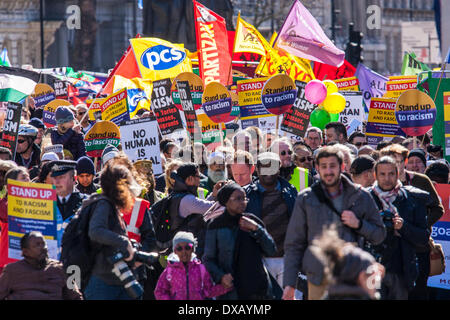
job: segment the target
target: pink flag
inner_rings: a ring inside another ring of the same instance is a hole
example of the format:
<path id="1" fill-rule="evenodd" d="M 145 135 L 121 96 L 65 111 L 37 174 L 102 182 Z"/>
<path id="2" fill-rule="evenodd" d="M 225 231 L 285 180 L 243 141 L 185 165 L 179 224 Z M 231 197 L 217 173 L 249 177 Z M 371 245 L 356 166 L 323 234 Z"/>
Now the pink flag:
<path id="1" fill-rule="evenodd" d="M 292 54 L 299 57 L 338 67 L 344 63 L 345 54 L 343 50 L 338 49 L 326 35 L 316 20 L 306 8 L 302 5 L 300 1 L 296 0 L 293 5 L 280 31 L 276 42 L 276 46 L 283 49 Z"/>

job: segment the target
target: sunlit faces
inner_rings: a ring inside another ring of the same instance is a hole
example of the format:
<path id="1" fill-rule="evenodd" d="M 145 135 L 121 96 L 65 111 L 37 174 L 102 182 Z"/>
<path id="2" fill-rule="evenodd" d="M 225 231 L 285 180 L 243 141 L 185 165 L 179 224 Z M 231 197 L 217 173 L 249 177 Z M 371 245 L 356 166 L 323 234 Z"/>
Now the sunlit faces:
<path id="1" fill-rule="evenodd" d="M 381 190 L 385 191 L 389 191 L 393 189 L 396 186 L 398 178 L 398 172 L 397 168 L 394 164 L 388 163 L 381 163 L 383 164 L 378 164 L 377 168 L 375 170 L 377 183 Z"/>
<path id="2" fill-rule="evenodd" d="M 333 187 L 338 185 L 340 181 L 340 175 L 342 171 L 342 167 L 339 163 L 338 157 L 334 156 L 324 157 L 319 159 L 319 161 L 316 165 L 316 169 L 319 173 L 321 181 L 325 187 Z"/>

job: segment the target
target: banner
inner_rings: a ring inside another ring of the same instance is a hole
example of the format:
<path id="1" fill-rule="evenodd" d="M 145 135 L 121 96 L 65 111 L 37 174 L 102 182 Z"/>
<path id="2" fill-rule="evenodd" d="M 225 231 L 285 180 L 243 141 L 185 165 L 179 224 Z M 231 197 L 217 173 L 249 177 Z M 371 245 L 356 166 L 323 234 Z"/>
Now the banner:
<path id="1" fill-rule="evenodd" d="M 183 111 L 178 91 L 176 84 L 179 81 L 185 81 L 189 82 L 189 86 L 191 94 L 192 99 L 194 104 L 194 109 L 197 110 L 201 109 L 202 105 L 202 96 L 204 89 L 203 82 L 201 78 L 197 75 L 191 72 L 185 72 L 178 75 L 174 80 L 170 89 L 170 93 L 172 98 L 173 104 L 179 109 L 177 110 Z"/>
<path id="2" fill-rule="evenodd" d="M 152 84 L 151 80 L 149 80 L 138 78 L 128 79 L 123 77 L 119 75 L 115 75 L 113 78 L 113 88 L 112 90 L 114 93 L 122 89 L 127 88 L 127 93 L 128 105 L 130 117 L 132 119 L 136 116 L 137 112 L 143 109 L 150 112 L 150 98 L 152 91 Z"/>
<path id="3" fill-rule="evenodd" d="M 94 124 L 92 128 L 85 134 L 84 139 L 86 150 L 86 154 L 90 157 L 101 157 L 103 150 L 109 143 L 116 147 L 120 144 L 120 131 L 117 125 L 110 121 L 101 121 Z"/>
<path id="4" fill-rule="evenodd" d="M 290 11 L 280 31 L 274 47 L 281 48 L 294 55 L 305 59 L 327 64 L 337 67 L 339 67 L 344 63 L 345 55 L 344 51 L 338 49 L 326 35 L 317 21 L 303 5 L 300 1 L 294 1 Z"/>
<path id="5" fill-rule="evenodd" d="M 200 129 L 197 125 L 197 119 L 195 110 L 193 104 L 192 98 L 190 92 L 189 86 L 189 82 L 185 81 L 178 81 L 177 86 L 180 97 L 181 103 L 186 121 L 186 128 L 189 133 L 191 141 L 194 141 L 195 133 L 198 132 L 200 133 Z"/>
<path id="6" fill-rule="evenodd" d="M 266 56 L 266 49 L 259 39 L 263 38 L 258 31 L 254 26 L 246 22 L 240 18 L 240 13 L 239 11 L 237 22 L 235 34 L 234 47 L 233 52 L 236 53 L 245 52 L 254 53 L 262 56 Z"/>
<path id="7" fill-rule="evenodd" d="M 55 81 L 54 83 L 55 95 L 56 99 L 63 99 L 67 100 L 68 98 L 68 89 L 69 83 L 61 80 L 62 81 Z"/>
<path id="8" fill-rule="evenodd" d="M 333 80 L 352 77 L 355 75 L 356 69 L 353 65 L 346 60 L 344 60 L 344 63 L 339 67 L 340 68 L 317 62 L 314 62 L 314 69 L 313 67 L 315 77 L 320 80 Z"/>
<path id="9" fill-rule="evenodd" d="M 172 101 L 170 94 L 171 82 L 169 78 L 158 80 L 153 83 L 153 88 L 151 102 L 151 106 L 152 110 L 155 115 L 160 129 L 161 135 L 166 135 L 171 134 L 176 131 L 184 129 L 179 110 L 175 106 Z"/>
<path id="10" fill-rule="evenodd" d="M 194 7 L 195 26 L 197 43 L 200 76 L 203 80 L 205 85 L 214 81 L 218 82 L 226 86 L 232 83 L 231 65 L 232 59 L 228 49 L 228 39 L 225 19 L 196 1 L 193 1 Z"/>
<path id="11" fill-rule="evenodd" d="M 384 97 L 389 98 L 398 98 L 404 92 L 408 90 L 415 89 L 416 89 L 417 85 L 417 79 L 412 79 L 410 80 L 401 80 L 387 81 L 386 86 L 387 90 L 384 96 Z"/>
<path id="12" fill-rule="evenodd" d="M 360 91 L 358 78 L 354 77 L 348 77 L 350 78 L 345 78 L 333 80 L 336 84 L 338 88 L 339 91 Z"/>
<path id="13" fill-rule="evenodd" d="M 310 121 L 310 116 L 311 114 L 317 106 L 308 101 L 305 97 L 305 88 L 307 83 L 299 81 L 294 81 L 297 88 L 297 92 L 296 99 L 292 107 L 284 116 L 281 125 L 281 131 L 283 131 L 300 137 L 304 137 Z"/>
<path id="14" fill-rule="evenodd" d="M 402 71 L 402 75 L 417 75 L 420 73 L 424 71 L 431 71 L 431 70 L 427 65 L 416 59 L 416 54 L 412 52 L 410 53 L 405 53 L 403 60 Z"/>
<path id="15" fill-rule="evenodd" d="M 120 127 L 121 122 L 130 120 L 130 118 L 127 103 L 127 92 L 126 87 L 108 97 L 104 100 L 100 106 L 102 115 L 102 120 L 111 121 Z"/>
<path id="16" fill-rule="evenodd" d="M 386 91 L 386 84 L 388 80 L 387 78 L 375 72 L 361 63 L 359 63 L 355 73 L 355 76 L 359 79 L 360 88 L 363 93 L 363 98 L 367 111 L 370 106 L 371 98 L 375 97 L 376 98 L 383 97 Z"/>
<path id="17" fill-rule="evenodd" d="M 56 98 L 55 94 L 55 90 L 49 85 L 44 83 L 37 83 L 33 93 L 31 95 L 35 103 L 35 108 L 39 108 L 47 104 Z"/>
<path id="18" fill-rule="evenodd" d="M 160 154 L 158 130 L 158 123 L 154 119 L 148 118 L 126 121 L 120 128 L 120 138 L 123 152 L 127 155 L 129 159 L 133 162 L 140 160 L 148 160 L 152 161 L 153 174 L 157 175 L 163 173 Z"/>
<path id="19" fill-rule="evenodd" d="M 395 115 L 398 123 L 404 133 L 409 136 L 421 136 L 428 132 L 432 127 L 436 119 L 436 107 L 432 98 L 425 93 L 415 89 L 411 89 L 402 94 L 397 101 Z"/>
<path id="20" fill-rule="evenodd" d="M 369 145 L 376 146 L 380 141 L 389 140 L 398 135 L 401 136 L 405 136 L 405 135 L 398 124 L 395 117 L 396 101 L 395 99 L 383 98 L 372 98 L 371 101 L 366 131 L 367 141 Z"/>
<path id="21" fill-rule="evenodd" d="M 4 147 L 10 150 L 12 154 L 13 161 L 15 158 L 17 143 L 18 132 L 20 124 L 21 115 L 22 109 L 22 104 L 20 104 L 9 102 L 7 106 L 6 114 L 3 125 L 2 138 L 0 141 L 0 146 Z"/>
<path id="22" fill-rule="evenodd" d="M 344 110 L 339 114 L 339 122 L 343 123 L 347 128 L 347 130 L 351 129 L 353 133 L 353 131 L 358 131 L 363 132 L 363 123 L 366 119 L 366 116 L 363 103 L 363 99 L 362 92 L 355 92 L 350 91 L 346 92 L 341 92 L 344 97 L 345 97 L 346 101 L 346 106 Z M 358 123 L 358 126 L 350 128 L 352 123 Z M 347 132 L 349 136 L 352 133 Z M 353 122 L 356 120 L 358 122 Z"/>
<path id="23" fill-rule="evenodd" d="M 186 72 L 192 72 L 191 62 L 182 44 L 174 44 L 164 40 L 156 38 L 137 38 L 129 40 L 131 44 L 139 70 L 143 79 L 155 81 L 166 78 L 175 78 L 179 73 Z"/>
<path id="24" fill-rule="evenodd" d="M 449 259 L 450 247 L 450 202 L 449 204 L 450 196 L 450 184 L 435 184 L 434 186 L 442 202 L 445 211 L 441 219 L 432 226 L 431 236 L 435 242 L 441 244 L 443 248 L 445 259 L 446 265 L 446 269 L 444 273 L 440 275 L 429 277 L 427 285 L 430 287 L 440 288 L 450 290 L 450 263 Z"/>
<path id="25" fill-rule="evenodd" d="M 43 122 L 44 124 L 47 128 L 56 126 L 56 122 L 55 115 L 56 109 L 61 106 L 71 106 L 71 104 L 69 101 L 60 99 L 54 99 L 44 106 L 43 111 Z"/>
<path id="26" fill-rule="evenodd" d="M 8 179 L 8 240 L 9 247 L 8 252 L 8 257 L 12 259 L 22 260 L 22 251 L 20 245 L 20 239 L 27 233 L 33 231 L 37 231 L 41 232 L 46 240 L 49 257 L 58 260 L 59 258 L 59 249 L 57 227 L 57 207 L 56 202 L 57 198 L 55 186 L 46 184 L 22 182 Z"/>
<path id="27" fill-rule="evenodd" d="M 443 95 L 444 101 L 443 105 L 444 121 L 444 126 L 445 144 L 444 148 L 445 152 L 445 155 L 450 155 L 450 92 L 444 92 Z"/>

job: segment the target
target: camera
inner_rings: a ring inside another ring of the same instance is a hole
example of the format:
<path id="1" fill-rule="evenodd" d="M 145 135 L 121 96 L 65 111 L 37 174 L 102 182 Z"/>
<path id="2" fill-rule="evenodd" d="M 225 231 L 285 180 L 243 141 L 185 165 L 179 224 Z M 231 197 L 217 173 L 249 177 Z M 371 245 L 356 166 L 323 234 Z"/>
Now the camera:
<path id="1" fill-rule="evenodd" d="M 132 271 L 128 265 L 124 260 L 126 257 L 120 252 L 116 252 L 114 255 L 107 258 L 108 262 L 114 266 L 112 271 L 121 281 L 127 293 L 131 298 L 136 299 L 140 298 L 144 291 L 141 285 L 136 279 Z"/>
<path id="2" fill-rule="evenodd" d="M 107 258 L 109 263 L 110 263 L 114 266 L 112 271 L 121 281 L 127 293 L 131 298 L 136 299 L 140 298 L 144 291 L 142 286 L 137 280 L 132 270 L 130 269 L 129 264 L 132 265 L 136 262 L 141 262 L 147 265 L 151 265 L 157 261 L 159 256 L 157 253 L 149 253 L 138 250 L 142 247 L 139 243 L 134 240 L 131 240 L 132 245 L 136 250 L 133 259 L 128 263 L 124 259 L 128 257 L 128 254 L 124 255 L 122 252 L 118 251 L 113 255 Z"/>
<path id="3" fill-rule="evenodd" d="M 395 214 L 391 211 L 387 210 L 383 210 L 380 214 L 382 218 L 384 224 L 387 230 L 390 231 L 394 229 L 394 225 L 393 220 L 395 216 Z"/>

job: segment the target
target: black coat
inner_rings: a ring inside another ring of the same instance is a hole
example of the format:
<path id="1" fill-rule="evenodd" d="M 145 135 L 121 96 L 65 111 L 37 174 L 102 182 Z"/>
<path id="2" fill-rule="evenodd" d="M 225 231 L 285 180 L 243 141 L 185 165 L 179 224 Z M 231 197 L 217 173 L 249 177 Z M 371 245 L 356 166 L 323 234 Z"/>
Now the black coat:
<path id="1" fill-rule="evenodd" d="M 64 220 L 68 219 L 69 218 L 75 214 L 81 206 L 84 199 L 86 199 L 86 195 L 83 194 L 79 192 L 75 191 L 71 195 L 69 199 L 65 205 L 63 205 L 60 201 L 58 197 L 57 201 L 57 205 L 63 219 Z"/>
<path id="2" fill-rule="evenodd" d="M 386 267 L 386 272 L 391 272 L 389 270 L 401 268 L 403 276 L 409 291 L 413 286 L 418 274 L 416 256 L 416 250 L 428 244 L 430 234 L 427 228 L 427 206 L 430 200 L 428 193 L 416 188 L 407 186 L 402 188 L 406 193 L 406 197 L 400 192 L 393 204 L 397 209 L 400 217 L 404 219 L 403 227 L 398 231 L 401 237 L 398 239 L 399 249 L 401 252 L 401 258 L 394 261 L 401 261 L 402 266 L 394 265 L 388 263 L 388 267 Z M 381 211 L 382 209 L 381 202 L 375 194 L 370 188 L 372 195 Z M 385 241 L 389 241 L 389 234 Z M 395 257 L 396 253 L 394 252 L 391 254 Z"/>

